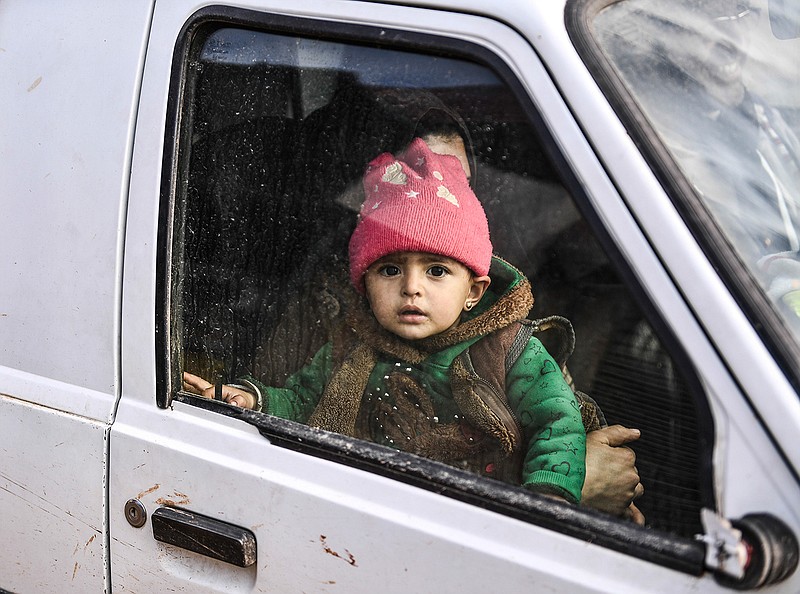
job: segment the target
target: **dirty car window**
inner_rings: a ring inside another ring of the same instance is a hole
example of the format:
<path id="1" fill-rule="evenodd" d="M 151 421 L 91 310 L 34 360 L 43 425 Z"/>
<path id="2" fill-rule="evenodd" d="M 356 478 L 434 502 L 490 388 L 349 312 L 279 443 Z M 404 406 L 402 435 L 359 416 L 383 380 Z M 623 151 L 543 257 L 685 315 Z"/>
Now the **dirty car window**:
<path id="1" fill-rule="evenodd" d="M 177 185 L 172 325 L 180 339 L 173 367 L 176 378 L 185 370 L 218 385 L 254 381 L 270 387 L 307 381 L 308 377 L 291 377 L 328 343 L 340 337 L 354 295 L 348 279 L 347 245 L 363 199 L 361 179 L 368 162 L 382 151 L 401 152 L 415 136 L 455 130 L 463 145 L 462 162 L 487 215 L 495 254 L 515 264 L 531 281 L 536 302 L 529 318 L 563 315 L 574 325 L 577 341 L 568 365 L 569 379 L 598 402 L 608 422 L 641 428 L 637 464 L 647 495 L 639 502 L 650 526 L 688 537 L 698 532 L 701 501 L 700 434 L 711 429 L 698 423 L 697 400 L 584 218 L 545 148 L 546 142 L 530 119 L 530 111 L 495 70 L 461 57 L 326 40 L 225 26 L 209 26 L 197 37 L 187 65 L 186 100 L 181 107 L 186 125 L 180 144 L 182 182 Z"/>
<path id="2" fill-rule="evenodd" d="M 600 44 L 725 237 L 793 335 L 795 342 L 800 342 L 800 140 L 800 72 L 797 61 L 800 39 L 787 37 L 793 23 L 780 7 L 791 8 L 790 3 L 681 0 L 671 3 L 642 0 L 627 0 L 609 5 L 592 22 Z"/>

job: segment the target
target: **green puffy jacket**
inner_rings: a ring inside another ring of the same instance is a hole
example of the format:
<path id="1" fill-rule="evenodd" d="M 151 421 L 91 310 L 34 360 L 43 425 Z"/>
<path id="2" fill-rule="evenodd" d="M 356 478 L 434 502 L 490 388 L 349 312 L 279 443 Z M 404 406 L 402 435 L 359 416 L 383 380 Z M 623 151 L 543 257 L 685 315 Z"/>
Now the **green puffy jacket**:
<path id="1" fill-rule="evenodd" d="M 510 264 L 494 257 L 490 273 L 492 284 L 478 306 L 451 331 L 411 344 L 381 329 L 366 308 L 355 312 L 349 319 L 356 340 L 342 349 L 329 342 L 314 357 L 312 361 L 288 379 L 284 389 L 258 385 L 264 396 L 263 412 L 400 449 L 578 502 L 585 474 L 585 433 L 578 402 L 557 364 L 536 337 L 531 337 L 509 369 L 503 368 L 504 355 L 513 336 L 533 304 L 528 280 Z M 477 374 L 476 367 L 487 371 Z"/>

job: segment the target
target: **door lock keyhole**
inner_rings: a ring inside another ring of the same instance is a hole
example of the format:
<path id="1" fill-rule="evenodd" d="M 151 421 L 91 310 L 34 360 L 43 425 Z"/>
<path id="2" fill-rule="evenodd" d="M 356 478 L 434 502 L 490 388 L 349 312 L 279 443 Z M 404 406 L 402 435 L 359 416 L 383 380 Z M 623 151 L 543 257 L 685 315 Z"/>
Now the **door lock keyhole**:
<path id="1" fill-rule="evenodd" d="M 124 510 L 125 516 L 130 525 L 136 528 L 141 528 L 146 523 L 147 517 L 147 513 L 143 504 L 137 499 L 131 499 L 126 502 Z"/>

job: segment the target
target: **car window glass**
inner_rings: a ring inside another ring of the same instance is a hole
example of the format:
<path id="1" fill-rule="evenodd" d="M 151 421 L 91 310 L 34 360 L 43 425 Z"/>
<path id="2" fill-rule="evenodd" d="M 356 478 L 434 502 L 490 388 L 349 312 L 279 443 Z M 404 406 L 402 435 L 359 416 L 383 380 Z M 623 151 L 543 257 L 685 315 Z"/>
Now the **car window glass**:
<path id="1" fill-rule="evenodd" d="M 781 3 L 683 0 L 668 5 L 650 0 L 627 0 L 612 4 L 598 13 L 592 24 L 598 42 L 696 192 L 715 223 L 783 321 L 795 342 L 800 342 L 800 265 L 797 255 L 800 244 L 800 77 L 796 57 L 800 48 L 800 39 L 787 38 L 782 32 L 790 28 L 789 12 L 780 11 Z"/>
<path id="2" fill-rule="evenodd" d="M 547 154 L 546 145 L 519 98 L 497 72 L 467 58 L 223 26 L 210 25 L 195 37 L 185 69 L 186 89 L 181 107 L 180 182 L 176 184 L 171 314 L 178 341 L 173 368 L 177 376 L 185 370 L 218 385 L 254 378 L 269 386 L 284 386 L 303 367 L 327 344 L 337 340 L 353 296 L 348 277 L 347 244 L 363 199 L 361 180 L 367 163 L 381 152 L 402 152 L 413 138 L 455 128 L 464 145 L 462 160 L 487 214 L 495 253 L 518 267 L 531 281 L 536 302 L 529 317 L 564 316 L 573 324 L 578 339 L 567 367 L 575 387 L 595 398 L 608 421 L 642 429 L 642 439 L 633 446 L 646 492 L 640 506 L 652 527 L 685 537 L 700 532 L 702 434 L 711 431 L 698 421 L 696 397 L 601 246 Z M 542 338 L 546 345 L 560 346 L 558 337 Z"/>

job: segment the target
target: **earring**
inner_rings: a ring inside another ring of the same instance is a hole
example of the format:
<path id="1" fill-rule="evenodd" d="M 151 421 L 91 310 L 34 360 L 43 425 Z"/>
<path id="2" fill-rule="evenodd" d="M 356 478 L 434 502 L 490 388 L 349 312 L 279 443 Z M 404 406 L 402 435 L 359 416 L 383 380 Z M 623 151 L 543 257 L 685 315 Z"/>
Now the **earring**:
<path id="1" fill-rule="evenodd" d="M 474 304 L 473 302 L 469 301 L 465 303 L 465 308 L 468 312 L 469 311 L 473 308 Z"/>

